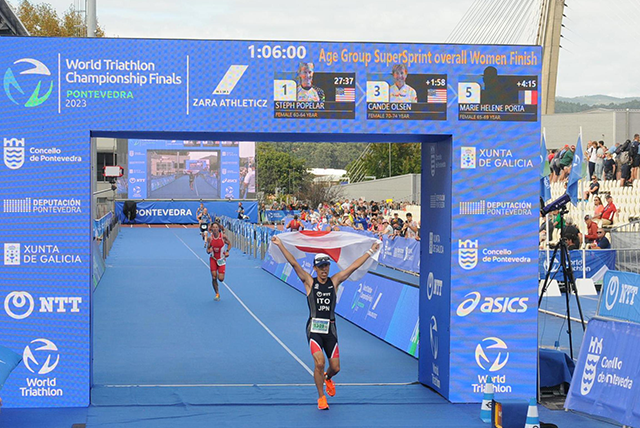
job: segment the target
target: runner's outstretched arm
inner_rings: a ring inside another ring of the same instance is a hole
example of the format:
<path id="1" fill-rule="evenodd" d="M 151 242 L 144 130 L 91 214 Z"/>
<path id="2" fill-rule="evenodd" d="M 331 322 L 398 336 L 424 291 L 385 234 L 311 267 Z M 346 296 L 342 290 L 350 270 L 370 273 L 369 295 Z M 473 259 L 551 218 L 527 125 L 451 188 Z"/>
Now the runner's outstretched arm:
<path id="1" fill-rule="evenodd" d="M 380 244 L 378 242 L 374 242 L 369 250 L 360 257 L 353 262 L 350 266 L 343 270 L 335 274 L 331 278 L 333 285 L 337 287 L 349 277 L 353 272 L 364 264 L 366 260 L 374 254 L 380 248 Z"/>
<path id="2" fill-rule="evenodd" d="M 313 279 L 310 274 L 305 271 L 300 265 L 294 257 L 285 247 L 277 236 L 273 236 L 271 242 L 279 248 L 287 260 L 291 265 L 302 282 L 304 283 L 308 295 L 313 283 Z"/>

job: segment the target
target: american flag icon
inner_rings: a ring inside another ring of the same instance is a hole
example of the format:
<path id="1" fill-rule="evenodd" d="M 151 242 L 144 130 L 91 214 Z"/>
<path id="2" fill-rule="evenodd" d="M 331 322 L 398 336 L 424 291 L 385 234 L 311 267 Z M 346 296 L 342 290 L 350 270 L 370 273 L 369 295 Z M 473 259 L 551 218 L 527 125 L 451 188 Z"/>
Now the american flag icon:
<path id="1" fill-rule="evenodd" d="M 355 102 L 355 88 L 336 87 L 336 96 L 335 98 L 336 102 Z"/>
<path id="2" fill-rule="evenodd" d="M 427 92 L 427 102 L 430 103 L 446 103 L 447 101 L 447 90 L 445 89 L 428 89 Z"/>

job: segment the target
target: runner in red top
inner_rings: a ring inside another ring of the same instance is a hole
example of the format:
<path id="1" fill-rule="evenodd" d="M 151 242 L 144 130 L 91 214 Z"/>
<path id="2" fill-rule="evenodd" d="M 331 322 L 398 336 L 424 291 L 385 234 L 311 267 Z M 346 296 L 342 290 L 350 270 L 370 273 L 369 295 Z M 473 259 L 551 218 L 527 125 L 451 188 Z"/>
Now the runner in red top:
<path id="1" fill-rule="evenodd" d="M 231 244 L 228 238 L 220 231 L 220 226 L 216 223 L 212 223 L 210 229 L 207 251 L 210 255 L 210 267 L 212 278 L 212 284 L 216 294 L 215 299 L 216 301 L 220 300 L 218 280 L 224 281 L 226 268 L 226 259 L 229 255 Z M 226 246 L 226 250 L 224 250 L 225 244 Z"/>
<path id="2" fill-rule="evenodd" d="M 291 231 L 298 231 L 304 229 L 302 223 L 298 220 L 298 216 L 296 214 L 286 227 L 286 229 L 288 229 Z"/>

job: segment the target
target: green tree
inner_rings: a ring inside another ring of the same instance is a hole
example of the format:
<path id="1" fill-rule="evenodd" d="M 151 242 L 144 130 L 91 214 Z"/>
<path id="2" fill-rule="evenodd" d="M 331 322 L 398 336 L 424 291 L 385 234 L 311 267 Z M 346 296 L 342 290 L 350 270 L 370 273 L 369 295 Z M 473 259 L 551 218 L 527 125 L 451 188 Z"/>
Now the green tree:
<path id="1" fill-rule="evenodd" d="M 263 192 L 270 194 L 276 193 L 276 188 L 286 189 L 285 193 L 292 194 L 299 194 L 306 184 L 310 180 L 310 176 L 306 171 L 307 168 L 304 160 L 299 159 L 291 154 L 276 150 L 275 143 L 260 142 L 256 145 L 257 187 Z"/>
<path id="2" fill-rule="evenodd" d="M 55 37 L 86 37 L 86 27 L 81 13 L 77 11 L 71 5 L 61 18 L 49 3 L 34 4 L 27 0 L 22 0 L 17 9 L 17 16 L 32 36 Z M 104 37 L 104 30 L 97 24 L 96 33 L 96 37 Z"/>
<path id="3" fill-rule="evenodd" d="M 391 159 L 391 176 L 410 174 L 419 174 L 421 171 L 421 143 L 372 143 L 370 150 L 360 162 L 352 162 L 347 168 L 348 173 L 352 174 L 362 165 L 364 171 L 364 175 L 371 176 L 378 178 L 384 178 L 389 177 L 389 163 Z"/>

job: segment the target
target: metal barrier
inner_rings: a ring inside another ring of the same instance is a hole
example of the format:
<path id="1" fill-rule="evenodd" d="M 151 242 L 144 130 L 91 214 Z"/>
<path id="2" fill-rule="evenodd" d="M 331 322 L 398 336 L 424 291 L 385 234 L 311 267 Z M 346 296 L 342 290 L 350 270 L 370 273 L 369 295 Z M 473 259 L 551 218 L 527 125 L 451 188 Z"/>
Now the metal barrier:
<path id="1" fill-rule="evenodd" d="M 640 274 L 640 249 L 616 249 L 616 270 L 624 272 L 630 272 Z"/>
<path id="2" fill-rule="evenodd" d="M 107 213 L 103 218 L 97 221 L 100 226 L 100 233 L 94 232 L 95 239 L 100 240 L 102 244 L 101 248 L 103 261 L 107 258 L 115 240 L 120 230 L 120 223 L 116 216 L 111 213 Z M 108 222 L 106 223 L 99 221 L 104 219 L 108 217 Z"/>

